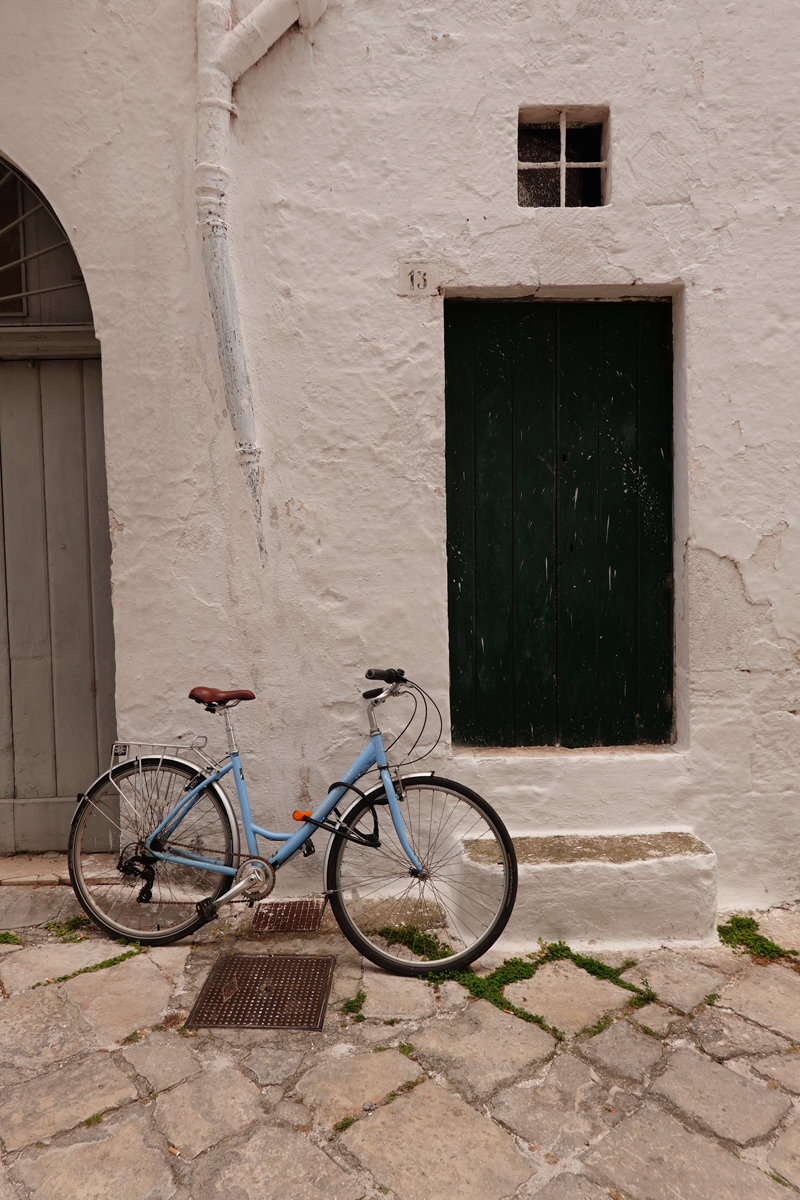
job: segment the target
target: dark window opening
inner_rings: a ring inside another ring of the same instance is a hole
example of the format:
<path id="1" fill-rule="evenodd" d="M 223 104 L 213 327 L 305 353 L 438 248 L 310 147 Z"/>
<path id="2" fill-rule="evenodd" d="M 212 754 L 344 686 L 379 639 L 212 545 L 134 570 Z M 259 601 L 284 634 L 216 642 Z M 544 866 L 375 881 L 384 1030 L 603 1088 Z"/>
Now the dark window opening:
<path id="1" fill-rule="evenodd" d="M 527 207 L 595 207 L 604 204 L 604 188 L 607 163 L 604 157 L 604 121 L 570 121 L 568 110 L 562 110 L 557 121 L 530 121 L 521 117 L 518 129 L 518 204 Z"/>
<path id="2" fill-rule="evenodd" d="M 21 208 L 21 188 L 17 177 L 10 172 L 5 172 L 0 162 L 0 313 L 8 315 L 20 315 L 24 314 L 23 281 L 22 260 L 23 254 Z M 4 299 L 4 297 L 16 297 L 13 299 Z"/>

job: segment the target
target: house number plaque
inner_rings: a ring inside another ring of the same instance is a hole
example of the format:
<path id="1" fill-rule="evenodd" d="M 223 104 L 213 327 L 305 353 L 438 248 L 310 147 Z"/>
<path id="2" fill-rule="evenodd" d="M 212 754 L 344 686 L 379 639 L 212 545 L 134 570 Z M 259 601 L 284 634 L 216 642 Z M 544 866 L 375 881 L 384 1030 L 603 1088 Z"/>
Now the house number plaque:
<path id="1" fill-rule="evenodd" d="M 398 294 L 416 297 L 435 296 L 439 294 L 439 274 L 437 265 L 432 263 L 411 262 L 399 264 L 398 273 Z"/>

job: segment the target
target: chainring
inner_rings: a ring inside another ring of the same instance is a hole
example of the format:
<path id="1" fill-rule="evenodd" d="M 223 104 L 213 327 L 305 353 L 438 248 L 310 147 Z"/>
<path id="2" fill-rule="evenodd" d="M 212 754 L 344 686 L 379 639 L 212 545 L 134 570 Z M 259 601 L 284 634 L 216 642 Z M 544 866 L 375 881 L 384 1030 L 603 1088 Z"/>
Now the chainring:
<path id="1" fill-rule="evenodd" d="M 236 875 L 234 883 L 238 883 L 248 875 L 255 873 L 259 878 L 241 894 L 249 900 L 261 900 L 270 894 L 274 887 L 276 877 L 274 868 L 264 859 L 253 857 L 243 861 Z"/>

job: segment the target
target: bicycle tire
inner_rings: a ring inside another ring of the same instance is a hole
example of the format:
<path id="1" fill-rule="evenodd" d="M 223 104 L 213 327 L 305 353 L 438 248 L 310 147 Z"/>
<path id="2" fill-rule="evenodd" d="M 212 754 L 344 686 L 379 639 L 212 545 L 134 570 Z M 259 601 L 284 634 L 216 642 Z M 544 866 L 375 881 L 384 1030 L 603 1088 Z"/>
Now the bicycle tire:
<path id="1" fill-rule="evenodd" d="M 68 863 L 73 890 L 86 915 L 110 936 L 152 945 L 166 945 L 191 934 L 204 924 L 195 903 L 208 897 L 219 899 L 233 884 L 233 876 L 166 862 L 141 855 L 142 843 L 185 792 L 198 785 L 204 774 L 181 760 L 148 756 L 119 765 L 99 778 L 79 804 L 72 821 L 68 849 Z M 224 865 L 233 866 L 233 838 L 230 820 L 214 785 L 204 791 L 177 829 L 170 843 L 213 856 Z M 144 898 L 150 868 L 150 898 Z"/>
<path id="2" fill-rule="evenodd" d="M 461 968 L 481 957 L 501 934 L 513 910 L 517 887 L 517 865 L 513 844 L 500 818 L 483 798 L 459 783 L 434 776 L 404 783 L 405 796 L 400 805 L 409 842 L 429 876 L 423 881 L 410 874 L 410 862 L 399 844 L 384 793 L 357 800 L 341 818 L 342 834 L 331 835 L 325 880 L 331 908 L 343 934 L 363 956 L 389 972 L 412 977 Z M 343 835 L 370 835 L 377 827 L 380 849 L 357 843 Z"/>

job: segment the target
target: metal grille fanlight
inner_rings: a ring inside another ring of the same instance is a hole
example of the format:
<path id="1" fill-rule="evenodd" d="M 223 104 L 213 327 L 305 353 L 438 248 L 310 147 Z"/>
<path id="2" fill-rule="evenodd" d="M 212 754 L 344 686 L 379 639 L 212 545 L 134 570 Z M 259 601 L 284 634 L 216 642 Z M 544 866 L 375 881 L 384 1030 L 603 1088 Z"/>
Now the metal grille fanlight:
<path id="1" fill-rule="evenodd" d="M 72 252 L 70 240 L 51 206 L 31 181 L 9 162 L 0 157 L 0 322 L 5 318 L 26 319 L 28 298 L 81 288 L 88 302 L 85 282 Z M 70 257 L 70 277 L 68 281 L 41 286 L 29 286 L 32 267 L 57 252 L 65 250 Z M 37 245 L 39 232 L 45 232 L 44 245 Z M 37 218 L 37 229 L 34 235 L 33 221 Z M 47 218 L 43 223 L 40 214 Z"/>

